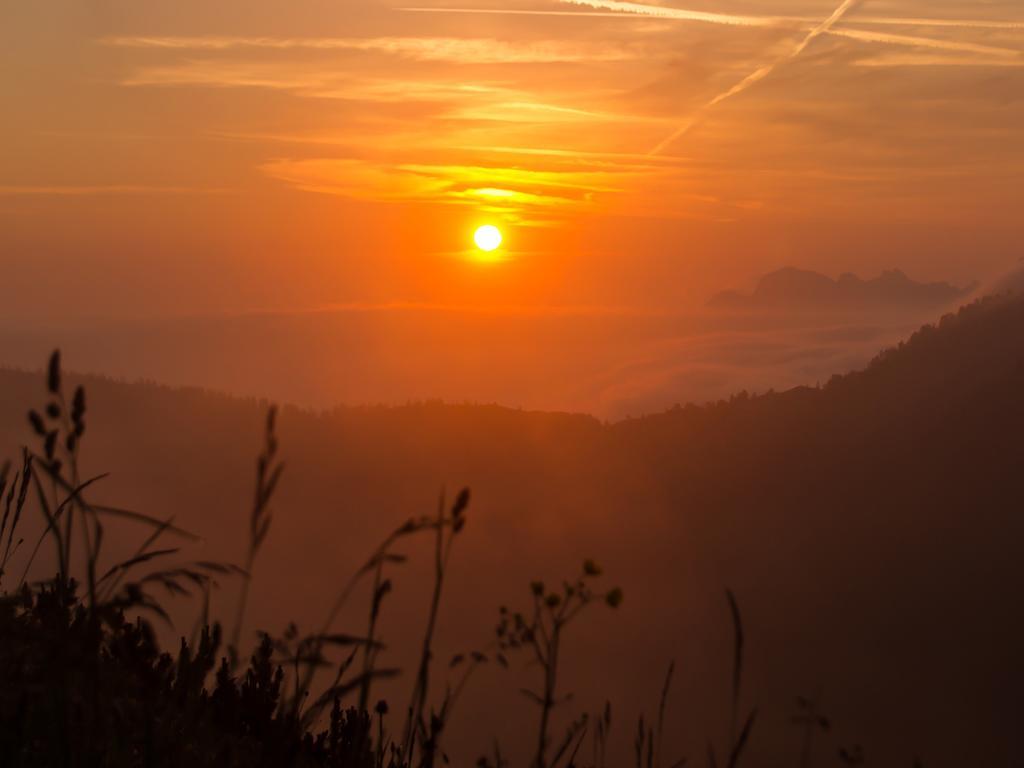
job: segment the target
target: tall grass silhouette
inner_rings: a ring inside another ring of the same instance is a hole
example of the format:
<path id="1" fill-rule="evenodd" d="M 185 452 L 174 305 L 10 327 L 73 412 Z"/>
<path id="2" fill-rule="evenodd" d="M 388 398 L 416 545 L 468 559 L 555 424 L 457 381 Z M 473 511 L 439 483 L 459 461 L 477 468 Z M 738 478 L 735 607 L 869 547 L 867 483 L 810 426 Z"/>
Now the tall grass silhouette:
<path id="1" fill-rule="evenodd" d="M 318 633 L 303 636 L 293 624 L 279 638 L 264 634 L 243 668 L 241 643 L 254 567 L 272 523 L 271 501 L 285 469 L 278 457 L 275 407 L 268 410 L 262 450 L 257 460 L 256 483 L 243 566 L 206 560 L 184 561 L 183 544 L 198 537 L 167 520 L 90 501 L 88 491 L 107 476 L 79 477 L 79 455 L 85 434 L 86 398 L 81 386 L 66 399 L 58 351 L 47 364 L 45 406 L 29 411 L 29 422 L 41 445 L 24 451 L 20 469 L 5 465 L 0 474 L 0 591 L 0 665 L 7 683 L 0 694 L 0 755 L 5 765 L 174 765 L 430 767 L 438 761 L 445 724 L 472 671 L 489 658 L 477 650 L 458 685 L 447 687 L 438 705 L 431 704 L 433 645 L 453 543 L 466 524 L 470 495 L 464 488 L 448 506 L 442 496 L 435 515 L 410 518 L 393 531 L 344 585 Z M 423 534 L 432 536 L 434 576 L 421 648 L 402 727 L 393 737 L 387 730 L 388 703 L 381 700 L 369 711 L 374 681 L 397 676 L 400 670 L 379 665 L 382 644 L 377 629 L 383 602 L 391 587 L 385 570 L 406 560 L 392 548 L 398 541 Z M 160 650 L 150 617 L 171 623 L 162 601 L 169 597 L 195 597 L 202 601 L 192 641 L 182 639 L 176 656 Z M 111 519 L 141 523 L 150 529 L 130 557 L 102 569 L 104 531 Z M 226 644 L 220 623 L 209 617 L 210 592 L 226 577 L 242 581 L 230 639 Z M 365 634 L 333 632 L 335 620 L 355 588 L 370 581 L 371 607 Z M 17 587 L 10 589 L 7 576 L 25 541 L 16 534 L 33 499 L 43 519 L 42 532 L 25 561 Z M 48 540 L 54 547 L 57 574 L 42 581 L 28 581 L 37 553 Z M 318 671 L 334 666 L 334 676 L 313 695 Z M 346 708 L 341 704 L 351 696 L 357 703 Z M 316 728 L 326 715 L 326 728 Z"/>

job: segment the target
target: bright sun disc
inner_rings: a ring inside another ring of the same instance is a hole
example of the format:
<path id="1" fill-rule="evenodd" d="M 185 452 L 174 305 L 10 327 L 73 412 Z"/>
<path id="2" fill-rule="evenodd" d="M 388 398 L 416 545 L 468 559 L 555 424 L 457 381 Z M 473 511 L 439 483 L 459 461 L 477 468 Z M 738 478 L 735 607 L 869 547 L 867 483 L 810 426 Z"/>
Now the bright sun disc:
<path id="1" fill-rule="evenodd" d="M 478 248 L 484 251 L 489 252 L 493 251 L 499 247 L 502 241 L 502 235 L 498 228 L 492 225 L 483 225 L 476 230 L 474 234 L 474 241 Z"/>

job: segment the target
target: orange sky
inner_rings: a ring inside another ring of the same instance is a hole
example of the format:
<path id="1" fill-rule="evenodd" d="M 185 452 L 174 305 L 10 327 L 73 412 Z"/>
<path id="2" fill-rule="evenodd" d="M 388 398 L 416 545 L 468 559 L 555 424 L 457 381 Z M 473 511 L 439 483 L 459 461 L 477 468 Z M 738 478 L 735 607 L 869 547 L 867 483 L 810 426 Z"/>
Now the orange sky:
<path id="1" fill-rule="evenodd" d="M 1018 2 L 765 0 L 645 4 L 594 0 L 335 0 L 331 2 L 69 0 L 51 3 L 8 3 L 0 13 L 0 76 L 6 109 L 0 128 L 0 251 L 7 285 L 3 317 L 41 321 L 44 316 L 102 316 L 312 308 L 338 303 L 428 302 L 449 305 L 676 307 L 698 304 L 719 287 L 747 284 L 758 273 L 789 263 L 836 274 L 902 267 L 915 276 L 964 282 L 1003 270 L 1019 257 L 1024 110 L 1024 16 Z M 474 226 L 497 223 L 505 231 L 504 262 L 485 266 L 466 259 Z"/>

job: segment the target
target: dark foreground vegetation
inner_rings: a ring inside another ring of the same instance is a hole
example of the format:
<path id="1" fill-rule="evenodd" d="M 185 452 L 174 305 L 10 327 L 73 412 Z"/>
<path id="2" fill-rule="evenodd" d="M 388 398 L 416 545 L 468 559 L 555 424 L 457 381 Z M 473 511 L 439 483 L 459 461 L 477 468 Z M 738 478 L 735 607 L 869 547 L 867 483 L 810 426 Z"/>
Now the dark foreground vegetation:
<path id="1" fill-rule="evenodd" d="M 586 611 L 618 607 L 623 592 L 605 586 L 599 565 L 587 560 L 578 574 L 554 589 L 538 581 L 528 585 L 526 609 L 500 608 L 492 640 L 477 650 L 437 659 L 435 639 L 452 553 L 467 523 L 469 492 L 441 500 L 434 514 L 402 523 L 352 571 L 317 632 L 304 634 L 294 627 L 251 643 L 243 633 L 251 579 L 273 526 L 272 499 L 285 469 L 279 460 L 274 410 L 268 416 L 240 565 L 190 558 L 193 534 L 170 517 L 161 519 L 90 501 L 103 476 L 80 477 L 80 453 L 87 434 L 85 391 L 65 393 L 57 354 L 49 365 L 46 401 L 29 415 L 38 443 L 2 473 L 0 544 L 0 764 L 16 766 L 430 766 L 446 762 L 446 731 L 464 692 L 482 666 L 526 665 L 535 685 L 522 692 L 537 711 L 522 737 L 532 768 L 621 765 L 608 755 L 611 709 L 573 718 L 558 671 L 576 624 L 587 621 Z M 900 471 L 925 478 L 935 450 L 911 439 L 956 425 L 971 449 L 988 436 L 985 471 L 992 483 L 968 490 L 983 510 L 996 510 L 1020 476 L 1007 474 L 1020 457 L 992 449 L 999 422 L 1018 418 L 992 397 L 992 357 L 1008 360 L 993 387 L 1008 388 L 1020 378 L 1021 303 L 972 308 L 880 358 L 867 372 L 837 379 L 826 387 L 671 412 L 650 423 L 629 422 L 615 427 L 619 439 L 670 446 L 686 432 L 702 436 L 701 456 L 682 464 L 707 467 L 720 451 L 762 450 L 766 435 L 785 435 L 765 464 L 812 468 L 823 461 L 799 436 L 821 430 L 836 430 L 829 449 L 841 454 L 850 445 L 874 445 L 889 458 L 906 453 Z M 379 619 L 393 587 L 390 574 L 407 556 L 396 547 L 413 539 L 428 545 L 432 580 L 417 664 L 401 670 L 386 666 Z M 763 728 L 742 689 L 746 644 L 738 606 L 730 592 L 728 605 L 733 618 L 732 677 L 726 682 L 729 732 L 690 757 L 690 764 L 734 766 L 746 763 Z M 670 666 L 651 716 L 617 732 L 632 730 L 632 765 L 649 768 L 682 765 L 662 747 L 674 668 Z M 810 765 L 811 748 L 832 726 L 815 697 L 798 699 L 793 716 L 799 750 L 791 764 Z M 160 626 L 170 620 L 165 603 L 175 597 L 192 599 L 197 619 L 175 649 L 161 649 Z M 103 539 L 129 520 L 149 528 L 130 558 L 107 561 Z M 369 593 L 369 614 L 359 630 L 342 634 L 334 625 L 341 609 L 355 592 Z M 211 594 L 228 581 L 240 587 L 241 598 L 229 617 L 210 616 Z M 826 765 L 867 763 L 862 748 L 830 746 Z M 405 696 L 383 701 L 379 684 L 400 676 L 408 684 Z M 742 500 L 743 484 L 735 483 L 718 496 L 725 514 Z M 880 417 L 907 430 L 887 433 L 880 424 L 875 392 L 885 392 L 890 410 Z M 860 490 L 848 480 L 846 504 L 865 503 L 877 483 Z M 480 762 L 498 768 L 508 764 L 499 743 Z M 966 391 L 979 402 L 966 414 L 950 395 Z M 800 493 L 831 481 L 824 474 L 811 472 Z M 42 519 L 41 533 L 23 534 L 31 515 Z M 681 474 L 691 496 L 711 495 Z M 938 371 L 945 372 L 944 386 L 922 387 Z M 769 499 L 767 475 L 750 484 Z M 861 480 L 873 465 L 867 458 L 855 466 Z M 53 563 L 57 574 L 40 582 L 40 569 Z M 964 364 L 950 369 L 951 349 Z M 760 430 L 739 435 L 740 422 Z M 677 457 L 694 449 L 679 441 Z M 951 454 L 964 446 L 944 445 Z"/>
<path id="2" fill-rule="evenodd" d="M 162 563 L 181 554 L 181 547 L 164 545 L 164 538 L 195 538 L 172 523 L 122 509 L 88 503 L 86 494 L 103 476 L 81 479 L 78 459 L 85 432 L 86 396 L 80 386 L 69 400 L 63 390 L 59 352 L 49 361 L 45 407 L 28 412 L 29 421 L 40 442 L 39 451 L 25 450 L 20 470 L 4 467 L 0 480 L 3 513 L 0 528 L 0 670 L 0 757 L 10 766 L 334 766 L 352 768 L 431 766 L 446 759 L 441 740 L 449 715 L 474 668 L 491 660 L 481 651 L 452 658 L 448 668 L 465 667 L 457 686 L 447 688 L 438 702 L 431 701 L 432 645 L 446 570 L 456 537 L 465 525 L 470 492 L 462 490 L 448 508 L 442 496 L 436 515 L 411 519 L 396 528 L 345 586 L 319 634 L 301 636 L 293 625 L 278 639 L 265 633 L 245 666 L 239 663 L 239 649 L 252 569 L 272 524 L 270 503 L 285 466 L 277 460 L 276 409 L 268 412 L 263 450 L 258 459 L 245 568 L 202 560 L 163 568 Z M 577 579 L 551 591 L 538 581 L 530 585 L 532 609 L 524 614 L 502 607 L 491 650 L 494 660 L 507 666 L 507 654 L 522 650 L 532 655 L 542 672 L 539 692 L 525 691 L 537 704 L 540 717 L 534 766 L 572 765 L 586 731 L 586 719 L 574 722 L 560 745 L 551 738 L 550 713 L 558 701 L 558 655 L 566 627 L 594 602 L 616 608 L 622 600 L 622 590 L 595 591 L 601 568 L 588 559 Z M 400 729 L 393 728 L 386 700 L 370 706 L 372 682 L 399 672 L 378 666 L 377 620 L 390 587 L 384 569 L 406 558 L 392 550 L 397 541 L 425 533 L 433 539 L 434 583 L 420 660 Z M 176 655 L 160 650 L 150 617 L 170 621 L 161 599 L 198 596 L 204 602 L 192 641 L 182 638 Z M 102 543 L 107 524 L 120 517 L 147 523 L 152 529 L 131 558 L 104 568 Z M 228 576 L 244 581 L 231 643 L 224 645 L 221 625 L 208 616 L 209 592 Z M 367 632 L 361 636 L 330 632 L 338 612 L 353 590 L 364 580 L 373 584 Z M 17 536 L 29 499 L 35 500 L 45 522 L 42 536 L 33 543 Z M 43 545 L 54 546 L 58 572 L 52 580 L 28 581 L 34 561 Z M 28 554 L 17 587 L 7 592 L 8 577 L 20 551 Z M 653 731 L 641 730 L 639 751 L 646 736 L 649 762 L 653 759 Z M 749 720 L 735 751 L 739 751 L 749 729 Z M 496 746 L 494 765 L 504 765 Z"/>

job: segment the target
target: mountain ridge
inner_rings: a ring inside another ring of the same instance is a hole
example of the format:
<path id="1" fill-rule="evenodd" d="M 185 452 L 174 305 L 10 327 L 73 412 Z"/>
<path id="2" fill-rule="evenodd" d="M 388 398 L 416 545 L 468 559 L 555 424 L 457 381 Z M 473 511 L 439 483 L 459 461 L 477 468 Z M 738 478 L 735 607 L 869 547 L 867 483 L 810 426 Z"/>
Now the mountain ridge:
<path id="1" fill-rule="evenodd" d="M 897 308 L 938 308 L 965 297 L 976 288 L 976 283 L 962 289 L 945 282 L 922 283 L 913 280 L 899 269 L 885 270 L 876 278 L 863 279 L 851 273 L 843 273 L 836 280 L 820 273 L 793 267 L 785 267 L 761 276 L 751 293 L 728 290 L 717 293 L 708 302 L 709 307 L 719 309 L 757 309 L 784 308 L 790 311 L 853 309 L 886 306 Z"/>

